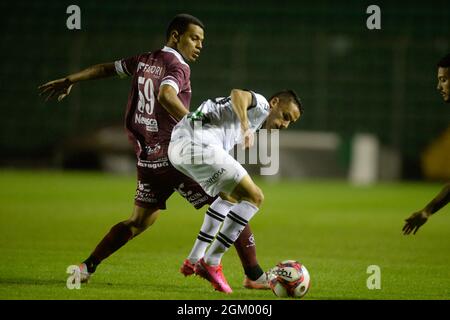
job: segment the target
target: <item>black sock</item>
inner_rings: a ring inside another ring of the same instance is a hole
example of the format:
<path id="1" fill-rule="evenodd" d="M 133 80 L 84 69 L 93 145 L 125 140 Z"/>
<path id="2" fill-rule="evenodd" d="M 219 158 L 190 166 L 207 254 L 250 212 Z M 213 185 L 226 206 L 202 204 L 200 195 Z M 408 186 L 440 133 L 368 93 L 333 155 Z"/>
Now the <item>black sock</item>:
<path id="1" fill-rule="evenodd" d="M 261 276 L 264 272 L 261 268 L 259 264 L 256 265 L 251 267 L 244 267 L 245 273 L 248 278 L 253 281 L 254 281 L 261 277 Z"/>
<path id="2" fill-rule="evenodd" d="M 83 263 L 85 263 L 87 267 L 88 272 L 92 274 L 93 273 L 95 272 L 97 267 L 100 262 L 94 257 L 93 256 L 89 256 Z"/>

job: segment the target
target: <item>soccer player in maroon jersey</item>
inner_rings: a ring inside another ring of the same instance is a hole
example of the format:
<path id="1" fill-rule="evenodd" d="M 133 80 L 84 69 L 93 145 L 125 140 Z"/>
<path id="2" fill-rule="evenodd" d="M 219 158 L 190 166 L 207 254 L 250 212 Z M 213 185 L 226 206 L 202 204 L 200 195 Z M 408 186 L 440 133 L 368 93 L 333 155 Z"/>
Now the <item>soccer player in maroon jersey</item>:
<path id="1" fill-rule="evenodd" d="M 191 96 L 190 68 L 186 61 L 193 62 L 197 60 L 200 54 L 204 37 L 204 24 L 198 19 L 188 14 L 179 14 L 169 24 L 166 35 L 167 43 L 162 49 L 107 63 L 95 65 L 61 79 L 49 82 L 39 87 L 41 94 L 46 95 L 46 101 L 56 96 L 59 102 L 70 94 L 73 84 L 81 81 L 116 76 L 123 77 L 132 76 L 132 84 L 126 109 L 125 124 L 129 139 L 133 145 L 137 156 L 137 176 L 138 180 L 133 211 L 130 218 L 113 226 L 87 259 L 80 266 L 82 282 L 86 282 L 100 263 L 134 237 L 140 234 L 155 222 L 161 210 L 166 208 L 165 202 L 171 195 L 176 190 L 197 209 L 206 204 L 210 205 L 195 245 L 196 249 L 184 262 L 180 270 L 185 276 L 193 274 L 195 262 L 202 257 L 207 245 L 212 242 L 216 228 L 233 204 L 218 197 L 213 198 L 207 195 L 195 181 L 177 171 L 169 162 L 167 152 L 172 130 L 179 120 L 188 112 Z M 242 233 L 235 245 L 245 272 L 244 286 L 248 288 L 261 289 L 268 289 L 267 276 L 257 262 L 255 245 L 252 231 L 247 227 Z"/>
<path id="2" fill-rule="evenodd" d="M 403 228 L 404 235 L 408 235 L 413 231 L 414 235 L 422 225 L 427 222 L 428 218 L 443 207 L 450 202 L 450 183 L 447 183 L 438 195 L 421 210 L 412 214 L 410 217 L 405 220 L 406 222 Z M 437 89 L 446 103 L 450 103 L 450 54 L 448 54 L 438 62 L 438 75 L 437 73 L 438 82 Z"/>

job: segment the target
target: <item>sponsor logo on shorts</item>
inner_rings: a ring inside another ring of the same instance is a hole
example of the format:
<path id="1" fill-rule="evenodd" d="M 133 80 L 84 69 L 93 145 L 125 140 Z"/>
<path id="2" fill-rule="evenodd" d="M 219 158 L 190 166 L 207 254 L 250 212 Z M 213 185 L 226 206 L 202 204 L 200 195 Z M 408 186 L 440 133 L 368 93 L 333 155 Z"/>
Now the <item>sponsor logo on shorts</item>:
<path id="1" fill-rule="evenodd" d="M 151 192 L 150 184 L 144 183 L 142 183 L 139 179 L 138 184 L 138 190 L 145 192 Z"/>
<path id="2" fill-rule="evenodd" d="M 135 200 L 148 203 L 156 203 L 157 201 L 157 199 L 155 197 L 154 193 L 148 193 L 139 191 L 141 190 L 136 190 Z"/>
<path id="3" fill-rule="evenodd" d="M 138 181 L 138 185 L 135 196 L 135 200 L 141 201 L 142 202 L 153 203 L 157 202 L 157 198 L 156 200 L 155 195 L 151 189 L 150 184 L 143 183 L 140 181 Z"/>
<path id="4" fill-rule="evenodd" d="M 204 196 L 199 199 L 194 201 L 192 201 L 189 199 L 188 199 L 193 206 L 195 206 L 204 202 L 208 200 L 208 196 Z"/>
<path id="5" fill-rule="evenodd" d="M 208 179 L 207 178 L 206 184 L 209 185 L 210 185 L 216 182 L 222 175 L 226 170 L 225 168 L 221 168 L 216 172 Z"/>
<path id="6" fill-rule="evenodd" d="M 177 191 L 177 192 L 187 200 L 193 205 L 195 206 L 204 202 L 208 200 L 208 196 L 203 194 L 199 192 L 193 193 L 193 191 L 191 190 L 183 190 L 185 187 L 184 183 L 181 183 L 178 187 L 173 189 Z"/>
<path id="7" fill-rule="evenodd" d="M 187 197 L 191 195 L 192 193 L 192 191 L 190 190 L 183 190 L 185 186 L 184 187 L 184 183 L 182 183 L 177 187 L 179 188 L 174 188 L 174 190 L 175 190 L 181 195 L 186 198 Z"/>

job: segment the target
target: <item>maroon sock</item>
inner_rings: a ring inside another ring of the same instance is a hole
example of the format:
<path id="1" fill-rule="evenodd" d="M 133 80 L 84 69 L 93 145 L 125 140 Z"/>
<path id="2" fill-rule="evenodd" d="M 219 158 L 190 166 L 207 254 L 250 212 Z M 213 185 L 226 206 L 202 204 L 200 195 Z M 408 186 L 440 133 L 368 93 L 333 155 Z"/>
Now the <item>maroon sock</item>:
<path id="1" fill-rule="evenodd" d="M 94 272 L 96 267 L 100 262 L 108 257 L 129 241 L 132 237 L 132 232 L 129 226 L 124 223 L 125 222 L 120 222 L 112 227 L 108 233 L 101 241 L 97 246 L 88 259 L 84 262 L 88 267 L 88 272 Z"/>
<path id="2" fill-rule="evenodd" d="M 250 280 L 255 280 L 259 278 L 263 273 L 263 271 L 259 265 L 257 260 L 256 253 L 256 246 L 252 232 L 248 223 L 247 225 L 241 233 L 238 238 L 234 243 L 234 245 L 239 256 L 245 273 Z"/>

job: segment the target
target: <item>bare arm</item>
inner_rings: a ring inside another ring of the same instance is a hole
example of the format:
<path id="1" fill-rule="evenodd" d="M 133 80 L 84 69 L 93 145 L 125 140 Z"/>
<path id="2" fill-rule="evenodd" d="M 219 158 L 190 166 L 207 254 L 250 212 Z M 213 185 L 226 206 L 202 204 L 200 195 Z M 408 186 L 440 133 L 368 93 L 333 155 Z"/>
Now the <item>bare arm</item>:
<path id="1" fill-rule="evenodd" d="M 89 80 L 104 78 L 113 76 L 117 75 L 113 61 L 108 63 L 98 64 L 87 68 L 81 71 L 70 75 L 66 77 L 70 82 L 74 83 L 82 81 Z"/>
<path id="2" fill-rule="evenodd" d="M 248 124 L 247 109 L 250 105 L 252 101 L 252 96 L 250 92 L 237 89 L 233 89 L 230 94 L 231 98 L 232 106 L 240 121 L 243 131 L 246 131 L 248 128 Z"/>
<path id="3" fill-rule="evenodd" d="M 171 85 L 163 84 L 160 88 L 157 98 L 159 102 L 175 119 L 180 120 L 189 112 L 178 97 L 175 89 Z"/>
<path id="4" fill-rule="evenodd" d="M 405 220 L 406 222 L 404 228 L 403 226 L 403 231 L 405 235 L 410 234 L 414 230 L 413 234 L 415 234 L 420 227 L 425 223 L 426 223 L 429 217 L 436 212 L 446 205 L 450 200 L 450 183 L 447 183 L 441 191 L 432 201 L 427 204 L 425 208 L 419 211 L 412 214 L 409 218 Z"/>
<path id="5" fill-rule="evenodd" d="M 47 94 L 46 101 L 50 99 L 55 96 L 58 96 L 58 101 L 60 101 L 70 94 L 71 89 L 73 85 L 78 82 L 83 81 L 103 78 L 110 77 L 117 75 L 113 61 L 110 63 L 106 63 L 94 65 L 76 73 L 67 76 L 63 78 L 48 82 L 38 87 L 40 91 L 40 95 Z"/>
<path id="6" fill-rule="evenodd" d="M 233 89 L 230 93 L 232 106 L 234 111 L 237 115 L 240 121 L 244 140 L 243 143 L 243 147 L 246 148 L 253 146 L 253 133 L 249 129 L 248 123 L 247 108 L 251 105 L 252 101 L 252 95 L 250 92 L 237 89 Z"/>
<path id="7" fill-rule="evenodd" d="M 430 216 L 439 210 L 443 207 L 448 203 L 450 202 L 450 183 L 447 183 L 441 191 L 423 210 L 425 212 Z"/>

